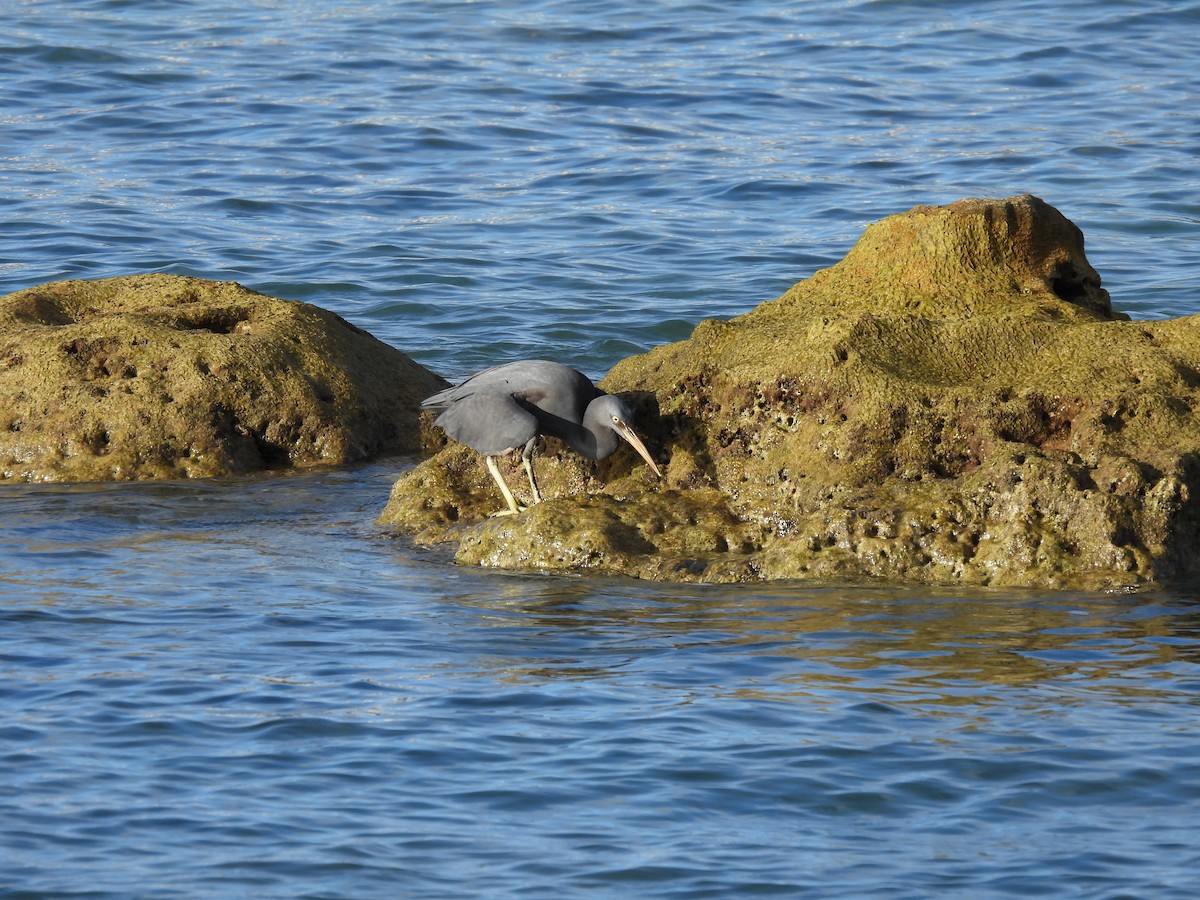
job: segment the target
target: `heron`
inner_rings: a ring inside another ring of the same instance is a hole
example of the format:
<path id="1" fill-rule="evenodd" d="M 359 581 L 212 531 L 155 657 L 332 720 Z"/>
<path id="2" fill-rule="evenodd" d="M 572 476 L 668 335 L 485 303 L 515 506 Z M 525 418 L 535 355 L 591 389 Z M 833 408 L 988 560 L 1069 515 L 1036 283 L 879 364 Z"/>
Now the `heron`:
<path id="1" fill-rule="evenodd" d="M 581 372 L 562 364 L 544 360 L 525 360 L 492 367 L 423 400 L 421 408 L 440 411 L 435 423 L 452 439 L 481 453 L 508 507 L 493 515 L 516 515 L 522 510 L 496 466 L 496 457 L 511 452 L 523 445 L 522 462 L 530 484 L 534 504 L 542 501 L 531 464 L 538 435 L 558 437 L 576 452 L 595 461 L 611 456 L 622 437 L 631 444 L 658 477 L 662 474 L 643 442 L 631 428 L 632 412 L 620 398 L 601 391 Z"/>

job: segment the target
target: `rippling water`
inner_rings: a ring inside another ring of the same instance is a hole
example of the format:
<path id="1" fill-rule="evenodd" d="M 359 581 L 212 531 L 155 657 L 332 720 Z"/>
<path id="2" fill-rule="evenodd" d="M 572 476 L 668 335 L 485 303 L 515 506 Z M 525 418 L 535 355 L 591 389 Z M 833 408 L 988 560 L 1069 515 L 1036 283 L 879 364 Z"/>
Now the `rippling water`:
<path id="1" fill-rule="evenodd" d="M 0 895 L 119 897 L 799 896 L 826 897 L 1190 897 L 1196 893 L 1200 788 L 1200 607 L 1189 589 L 1109 596 L 799 585 L 699 587 L 474 571 L 384 537 L 373 527 L 399 463 L 298 477 L 176 485 L 0 486 Z M 162 270 L 225 279 L 332 308 L 448 376 L 526 355 L 569 359 L 596 376 L 624 355 L 686 336 L 697 319 L 738 314 L 842 256 L 868 222 L 918 204 L 1032 191 L 1076 220 L 1117 307 L 1145 318 L 1197 313 L 1200 5 L 1139 2 L 1072 4 L 949 2 L 738 3 L 470 2 L 11 0 L 0 13 L 0 292 L 61 278 Z"/>

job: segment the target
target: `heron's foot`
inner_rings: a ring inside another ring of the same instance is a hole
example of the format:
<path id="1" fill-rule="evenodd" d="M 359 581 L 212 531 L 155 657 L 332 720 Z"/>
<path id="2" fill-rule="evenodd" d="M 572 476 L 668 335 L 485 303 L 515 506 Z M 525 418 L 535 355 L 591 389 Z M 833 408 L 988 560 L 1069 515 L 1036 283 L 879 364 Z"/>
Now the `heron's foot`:
<path id="1" fill-rule="evenodd" d="M 485 457 L 486 464 L 507 504 L 507 508 L 491 515 L 495 516 L 515 515 L 526 509 L 516 502 L 515 498 L 498 470 L 494 456 Z"/>
<path id="2" fill-rule="evenodd" d="M 492 518 L 518 515 L 521 512 L 526 511 L 527 507 L 518 505 L 516 508 L 508 508 L 499 510 L 490 514 L 489 517 Z"/>
<path id="3" fill-rule="evenodd" d="M 522 463 L 527 475 L 533 499 L 532 503 L 535 504 L 541 502 L 543 498 L 537 485 L 532 466 L 532 451 L 534 440 L 531 440 L 526 446 L 525 452 L 522 456 Z"/>

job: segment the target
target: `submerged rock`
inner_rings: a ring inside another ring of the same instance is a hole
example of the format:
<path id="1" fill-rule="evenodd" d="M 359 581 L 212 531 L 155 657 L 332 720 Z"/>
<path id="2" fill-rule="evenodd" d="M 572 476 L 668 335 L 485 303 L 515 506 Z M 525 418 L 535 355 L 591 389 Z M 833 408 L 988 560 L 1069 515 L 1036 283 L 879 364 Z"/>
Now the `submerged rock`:
<path id="1" fill-rule="evenodd" d="M 1200 575 L 1200 317 L 1134 322 L 1114 310 L 1084 252 L 1082 233 L 1058 211 L 1032 196 L 916 208 L 871 225 L 845 259 L 737 319 L 701 322 L 690 339 L 621 362 L 601 384 L 636 403 L 640 429 L 666 469 L 660 484 L 626 451 L 594 469 L 554 446 L 538 459 L 545 502 L 509 520 L 486 520 L 498 499 L 476 454 L 451 445 L 398 482 L 381 521 L 430 542 L 456 541 L 461 562 L 532 568 L 588 568 L 668 580 L 731 581 L 790 578 L 915 580 L 920 582 L 1101 589 Z"/>
<path id="2" fill-rule="evenodd" d="M 31 288 L 0 298 L 0 480 L 75 481 L 202 477 L 357 461 L 382 453 L 420 449 L 419 399 L 446 384 L 404 355 L 329 312 L 304 303 L 276 299 L 231 283 L 152 273 L 93 281 L 65 281 Z"/>

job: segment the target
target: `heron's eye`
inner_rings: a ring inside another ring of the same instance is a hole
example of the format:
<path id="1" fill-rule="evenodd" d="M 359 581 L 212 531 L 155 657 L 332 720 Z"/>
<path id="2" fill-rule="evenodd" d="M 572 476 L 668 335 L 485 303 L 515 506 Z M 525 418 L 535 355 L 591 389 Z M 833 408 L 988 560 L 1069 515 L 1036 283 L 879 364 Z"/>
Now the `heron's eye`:
<path id="1" fill-rule="evenodd" d="M 612 416 L 612 420 L 614 424 L 615 425 L 620 426 L 621 424 L 621 420 L 620 418 L 616 416 Z"/>

